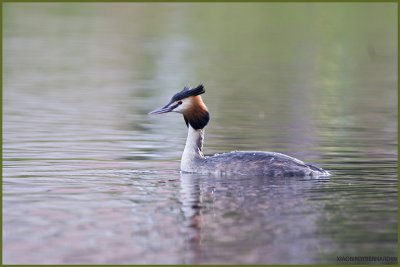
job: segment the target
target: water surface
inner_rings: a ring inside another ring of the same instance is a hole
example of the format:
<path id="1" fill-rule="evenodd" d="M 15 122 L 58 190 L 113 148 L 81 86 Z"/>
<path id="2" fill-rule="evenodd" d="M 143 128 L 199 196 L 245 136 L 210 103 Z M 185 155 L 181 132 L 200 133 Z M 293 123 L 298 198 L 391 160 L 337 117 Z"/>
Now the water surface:
<path id="1" fill-rule="evenodd" d="M 337 263 L 337 256 L 397 256 L 397 11 L 395 3 L 373 4 L 292 4 L 263 3 L 241 4 L 161 4 L 5 3 L 4 7 L 3 44 L 3 262 L 8 264 L 131 263 Z M 203 98 L 211 113 L 211 121 L 206 130 L 205 154 L 236 150 L 260 150 L 282 152 L 330 170 L 332 176 L 323 179 L 250 177 L 244 176 L 218 177 L 179 173 L 179 161 L 184 145 L 187 130 L 181 115 L 147 116 L 148 112 L 166 103 L 173 94 L 187 85 L 203 83 L 207 91 Z"/>

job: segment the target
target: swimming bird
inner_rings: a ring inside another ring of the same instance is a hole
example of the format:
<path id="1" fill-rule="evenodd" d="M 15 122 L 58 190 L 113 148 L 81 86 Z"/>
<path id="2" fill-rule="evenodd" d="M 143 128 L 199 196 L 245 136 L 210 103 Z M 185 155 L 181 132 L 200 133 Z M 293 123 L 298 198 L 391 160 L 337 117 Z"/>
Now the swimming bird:
<path id="1" fill-rule="evenodd" d="M 305 163 L 293 157 L 283 154 L 275 152 L 251 151 L 236 151 L 208 156 L 203 155 L 204 130 L 210 119 L 210 114 L 200 95 L 206 92 L 202 84 L 194 88 L 185 87 L 182 91 L 176 93 L 166 105 L 149 113 L 150 114 L 162 114 L 172 112 L 181 113 L 188 128 L 188 133 L 185 147 L 182 155 L 180 167 L 182 172 L 224 175 L 236 174 L 243 175 L 272 176 L 328 176 L 329 172 L 310 164 Z"/>

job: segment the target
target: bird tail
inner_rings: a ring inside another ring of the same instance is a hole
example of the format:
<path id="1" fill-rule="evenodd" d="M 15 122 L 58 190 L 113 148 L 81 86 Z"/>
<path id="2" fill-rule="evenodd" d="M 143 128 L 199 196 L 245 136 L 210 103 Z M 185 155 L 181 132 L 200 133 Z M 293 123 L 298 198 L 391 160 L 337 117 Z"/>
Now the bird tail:
<path id="1" fill-rule="evenodd" d="M 313 172 L 316 176 L 329 176 L 330 174 L 329 172 L 323 169 L 310 164 L 307 164 L 306 162 L 306 166 L 308 166 Z"/>

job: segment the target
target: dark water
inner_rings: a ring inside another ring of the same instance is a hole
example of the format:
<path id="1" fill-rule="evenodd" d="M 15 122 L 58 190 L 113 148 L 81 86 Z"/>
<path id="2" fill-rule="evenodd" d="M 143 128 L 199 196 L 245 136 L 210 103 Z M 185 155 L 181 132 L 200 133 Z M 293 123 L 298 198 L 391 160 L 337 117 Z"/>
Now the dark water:
<path id="1" fill-rule="evenodd" d="M 3 263 L 334 263 L 338 263 L 337 256 L 397 256 L 398 177 L 397 172 L 397 7 L 395 3 L 373 4 L 267 4 L 47 4 L 5 3 L 3 13 Z M 186 127 L 180 115 L 148 116 L 148 112 L 160 106 L 185 85 L 195 85 L 203 82 L 207 92 L 202 96 L 213 116 L 206 132 L 205 154 L 236 150 L 261 150 L 282 152 L 316 164 L 330 171 L 333 175 L 324 179 L 247 177 L 212 177 L 179 173 L 179 161 L 186 137 Z"/>

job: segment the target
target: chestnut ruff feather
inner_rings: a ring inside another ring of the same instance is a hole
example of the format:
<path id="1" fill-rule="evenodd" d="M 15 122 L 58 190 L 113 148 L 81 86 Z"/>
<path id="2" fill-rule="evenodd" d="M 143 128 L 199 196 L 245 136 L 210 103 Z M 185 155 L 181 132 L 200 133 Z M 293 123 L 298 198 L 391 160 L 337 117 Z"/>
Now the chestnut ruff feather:
<path id="1" fill-rule="evenodd" d="M 207 125 L 210 119 L 210 116 L 208 111 L 206 110 L 204 110 L 200 112 L 199 111 L 195 113 L 183 114 L 184 119 L 187 126 L 191 125 L 192 128 L 197 130 L 202 129 Z"/>

